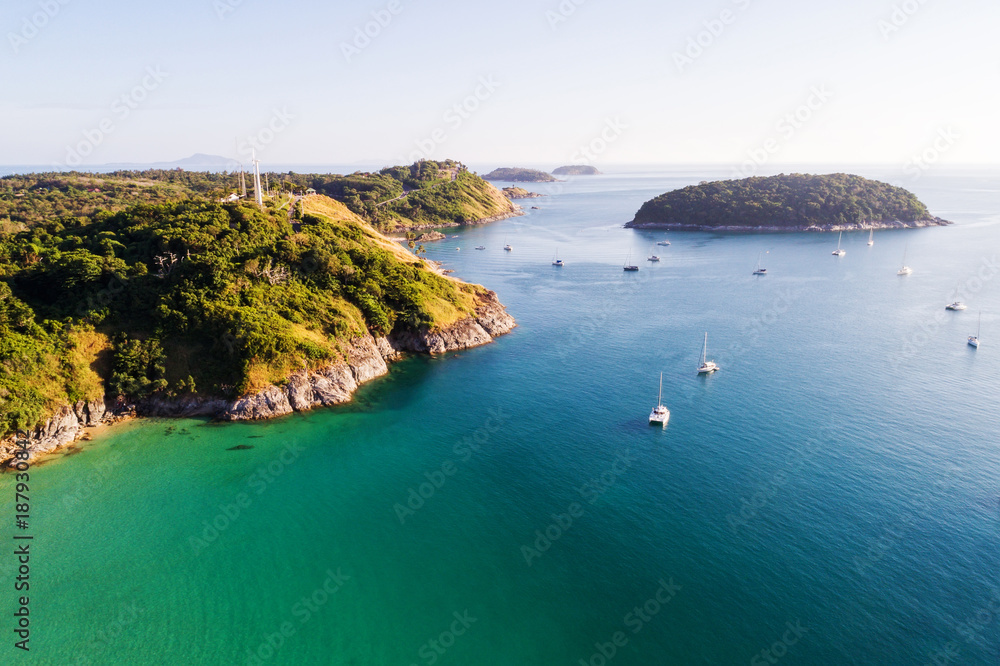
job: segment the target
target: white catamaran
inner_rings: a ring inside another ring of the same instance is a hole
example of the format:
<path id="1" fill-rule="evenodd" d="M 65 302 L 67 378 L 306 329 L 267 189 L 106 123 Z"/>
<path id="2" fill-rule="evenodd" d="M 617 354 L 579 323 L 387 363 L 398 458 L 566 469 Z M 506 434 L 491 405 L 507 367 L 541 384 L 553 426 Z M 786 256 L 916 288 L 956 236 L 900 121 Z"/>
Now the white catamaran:
<path id="1" fill-rule="evenodd" d="M 649 424 L 665 426 L 669 420 L 670 416 L 670 410 L 662 404 L 662 371 L 660 377 L 660 385 L 657 405 L 651 412 L 649 418 Z"/>
<path id="2" fill-rule="evenodd" d="M 906 261 L 907 247 L 904 247 L 904 252 L 902 265 L 900 269 L 897 273 L 897 275 L 902 276 L 910 275 L 913 271 L 910 267 L 906 265 Z"/>
<path id="3" fill-rule="evenodd" d="M 842 234 L 842 230 L 838 239 L 838 246 L 836 250 L 832 252 L 832 255 L 840 257 L 846 255 L 846 250 L 842 249 L 841 246 Z"/>
<path id="4" fill-rule="evenodd" d="M 720 368 L 713 360 L 711 361 L 707 360 L 707 333 L 706 331 L 701 363 L 698 369 L 698 374 L 710 374 L 719 370 Z"/>

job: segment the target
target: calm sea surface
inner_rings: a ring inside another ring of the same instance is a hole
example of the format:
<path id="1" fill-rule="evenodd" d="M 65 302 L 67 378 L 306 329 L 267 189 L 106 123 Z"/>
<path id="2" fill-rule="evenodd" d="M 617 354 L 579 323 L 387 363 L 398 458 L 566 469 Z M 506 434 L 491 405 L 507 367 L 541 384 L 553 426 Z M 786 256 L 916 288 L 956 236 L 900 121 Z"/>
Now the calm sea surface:
<path id="1" fill-rule="evenodd" d="M 844 234 L 845 257 L 832 257 L 838 238 L 823 233 L 750 236 L 622 230 L 642 202 L 661 192 L 728 173 L 678 170 L 613 175 L 531 187 L 551 196 L 520 202 L 540 209 L 501 223 L 454 232 L 427 250 L 460 277 L 495 289 L 520 326 L 484 348 L 395 364 L 389 376 L 364 386 L 352 404 L 255 425 L 155 420 L 126 424 L 32 472 L 31 652 L 16 661 L 34 664 L 576 665 L 753 664 L 925 664 L 947 649 L 957 664 L 997 664 L 1000 652 L 1000 187 L 992 174 L 929 174 L 905 184 L 954 227 L 890 232 Z M 671 421 L 665 430 L 646 425 L 661 374 Z M 14 476 L 0 479 L 5 514 L 0 535 L 10 550 Z M 0 628 L 11 644 L 15 591 L 6 582 L 0 598 Z M 705 331 L 719 374 L 696 376 Z M 982 310 L 982 348 L 967 347 Z M 946 312 L 958 289 L 969 310 Z M 642 270 L 627 274 L 620 269 L 629 253 Z M 768 277 L 750 275 L 761 252 Z M 904 253 L 913 275 L 897 277 Z M 9 554 L 0 563 L 6 581 L 13 567 Z"/>

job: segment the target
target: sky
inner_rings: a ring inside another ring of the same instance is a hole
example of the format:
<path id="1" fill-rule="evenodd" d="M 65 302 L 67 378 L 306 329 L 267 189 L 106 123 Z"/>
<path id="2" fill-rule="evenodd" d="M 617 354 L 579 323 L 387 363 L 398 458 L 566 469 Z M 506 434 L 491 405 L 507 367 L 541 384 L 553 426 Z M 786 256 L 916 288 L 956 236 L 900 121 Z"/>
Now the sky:
<path id="1" fill-rule="evenodd" d="M 713 164 L 748 170 L 758 162 L 809 164 L 996 164 L 1000 141 L 997 129 L 1000 5 L 989 0 L 847 0 L 819 3 L 784 0 L 723 0 L 697 3 L 672 0 L 526 0 L 486 3 L 446 0 L 362 0 L 347 2 L 240 0 L 175 0 L 171 3 L 115 0 L 5 0 L 0 15 L 3 137 L 0 141 L 0 164 L 71 166 L 108 163 L 170 161 L 203 152 L 246 161 L 254 147 L 265 164 L 401 164 L 424 158 L 510 166 L 581 164 Z"/>

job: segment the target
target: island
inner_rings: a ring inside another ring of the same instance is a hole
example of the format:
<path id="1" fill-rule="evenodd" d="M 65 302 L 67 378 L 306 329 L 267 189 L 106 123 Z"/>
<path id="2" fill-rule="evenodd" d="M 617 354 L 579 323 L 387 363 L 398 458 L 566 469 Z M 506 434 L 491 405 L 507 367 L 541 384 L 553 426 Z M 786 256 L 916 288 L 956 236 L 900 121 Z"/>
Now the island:
<path id="1" fill-rule="evenodd" d="M 517 187 L 507 187 L 502 190 L 506 197 L 512 200 L 530 198 L 539 198 L 545 196 L 545 195 L 528 191 L 523 188 Z"/>
<path id="2" fill-rule="evenodd" d="M 449 277 L 378 231 L 407 221 L 446 226 L 494 211 L 499 196 L 505 212 L 510 204 L 499 190 L 485 198 L 481 180 L 459 167 L 448 173 L 420 164 L 381 173 L 350 176 L 272 174 L 270 194 L 259 207 L 252 197 L 228 201 L 235 175 L 173 171 L 105 174 L 39 174 L 0 178 L 0 410 L 0 464 L 13 459 L 19 432 L 33 459 L 73 442 L 89 427 L 138 416 L 203 416 L 226 420 L 264 419 L 350 400 L 358 385 L 387 373 L 389 364 L 406 353 L 441 353 L 485 344 L 517 325 L 492 290 Z M 406 187 L 397 209 L 377 206 L 370 192 L 385 197 Z M 311 190 L 342 184 L 346 202 Z M 412 197 L 428 205 L 417 211 L 401 201 Z"/>
<path id="3" fill-rule="evenodd" d="M 592 166 L 586 165 L 569 165 L 559 167 L 551 172 L 555 175 L 602 175 L 601 172 Z"/>
<path id="4" fill-rule="evenodd" d="M 486 180 L 493 181 L 520 182 L 557 182 L 557 179 L 551 175 L 542 171 L 524 168 L 512 167 L 510 168 L 498 168 L 482 177 Z"/>
<path id="5" fill-rule="evenodd" d="M 952 224 L 932 215 L 914 194 L 900 187 L 850 174 L 837 173 L 826 175 L 794 174 L 709 182 L 669 192 L 644 203 L 626 228 L 742 232 L 836 231 L 878 228 L 910 228 Z"/>

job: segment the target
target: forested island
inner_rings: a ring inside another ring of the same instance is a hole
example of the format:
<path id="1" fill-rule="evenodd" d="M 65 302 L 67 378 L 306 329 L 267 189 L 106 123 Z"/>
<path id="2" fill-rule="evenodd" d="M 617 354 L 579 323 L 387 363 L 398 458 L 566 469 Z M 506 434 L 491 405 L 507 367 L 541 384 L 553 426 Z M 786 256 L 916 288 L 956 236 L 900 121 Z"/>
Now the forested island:
<path id="1" fill-rule="evenodd" d="M 601 175 L 601 172 L 592 166 L 586 165 L 569 165 L 556 168 L 552 173 L 555 175 Z"/>
<path id="2" fill-rule="evenodd" d="M 952 224 L 930 214 L 927 208 L 914 194 L 900 187 L 854 175 L 839 173 L 827 175 L 794 174 L 701 183 L 663 194 L 643 204 L 627 227 L 681 230 L 705 230 L 763 232 L 798 231 L 833 231 L 878 228 L 902 228 Z"/>
<path id="3" fill-rule="evenodd" d="M 487 174 L 483 178 L 490 181 L 523 182 L 556 182 L 556 178 L 549 174 L 539 170 L 524 168 L 513 167 L 511 168 L 498 168 Z"/>
<path id="4" fill-rule="evenodd" d="M 40 453 L 74 440 L 84 427 L 128 415 L 209 415 L 231 420 L 264 418 L 348 400 L 357 385 L 387 371 L 386 363 L 402 352 L 439 352 L 484 344 L 515 325 L 492 291 L 441 275 L 433 266 L 382 235 L 372 223 L 429 222 L 441 227 L 494 211 L 500 192 L 459 167 L 451 173 L 420 164 L 379 173 L 344 177 L 276 174 L 262 209 L 250 200 L 218 201 L 232 191 L 232 175 L 173 171 L 130 175 L 56 174 L 0 178 L 5 228 L 0 233 L 0 462 L 10 458 L 14 431 L 28 431 L 33 450 Z M 292 189 L 338 189 L 351 203 L 319 194 L 296 198 Z M 400 191 L 409 195 L 373 212 L 366 204 Z M 375 183 L 369 190 L 348 186 Z"/>

